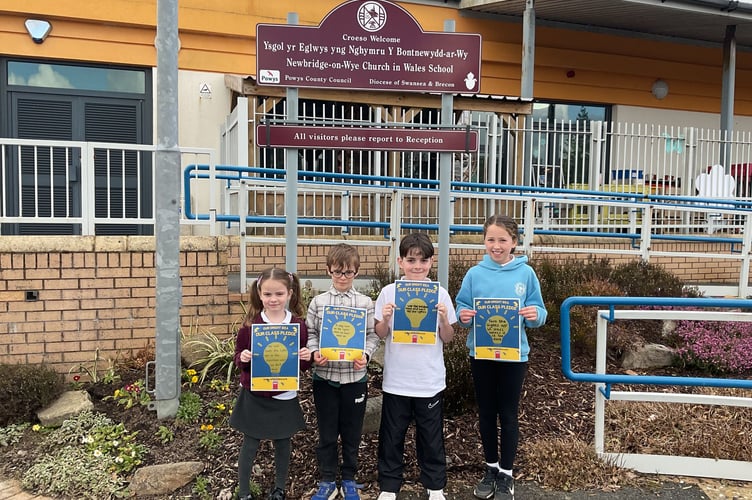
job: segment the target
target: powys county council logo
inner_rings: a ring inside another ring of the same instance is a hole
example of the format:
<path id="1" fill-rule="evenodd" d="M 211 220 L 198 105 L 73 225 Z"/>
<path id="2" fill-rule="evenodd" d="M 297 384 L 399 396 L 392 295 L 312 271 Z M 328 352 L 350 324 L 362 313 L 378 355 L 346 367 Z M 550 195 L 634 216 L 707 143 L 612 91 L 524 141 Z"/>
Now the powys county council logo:
<path id="1" fill-rule="evenodd" d="M 385 26 L 387 14 L 383 6 L 377 2 L 366 2 L 360 6 L 357 12 L 357 19 L 359 24 L 365 31 L 372 32 L 377 32 Z"/>
<path id="2" fill-rule="evenodd" d="M 261 70 L 259 73 L 258 84 L 277 84 L 281 82 L 280 75 L 280 70 Z"/>

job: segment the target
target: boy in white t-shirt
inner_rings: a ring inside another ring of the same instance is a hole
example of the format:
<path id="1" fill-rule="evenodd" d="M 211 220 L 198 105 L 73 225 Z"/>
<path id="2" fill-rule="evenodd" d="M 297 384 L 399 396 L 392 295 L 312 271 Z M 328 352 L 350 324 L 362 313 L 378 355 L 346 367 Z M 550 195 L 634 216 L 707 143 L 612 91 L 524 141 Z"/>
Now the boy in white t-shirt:
<path id="1" fill-rule="evenodd" d="M 427 488 L 430 500 L 445 500 L 443 489 L 447 481 L 443 429 L 443 392 L 446 387 L 446 373 L 443 356 L 443 344 L 452 340 L 454 333 L 453 326 L 457 321 L 455 310 L 448 292 L 443 287 L 439 287 L 437 340 L 435 344 L 396 344 L 391 342 L 391 330 L 392 318 L 395 308 L 395 284 L 391 283 L 382 289 L 375 304 L 375 330 L 378 336 L 386 339 L 382 389 L 383 401 L 379 437 L 378 460 L 378 479 L 381 492 L 377 500 L 395 500 L 403 482 L 405 436 L 411 420 L 415 419 L 417 455 L 420 469 L 420 482 Z M 398 263 L 404 274 L 402 279 L 416 281 L 426 280 L 433 264 L 434 247 L 430 239 L 425 233 L 412 233 L 401 240 Z"/>

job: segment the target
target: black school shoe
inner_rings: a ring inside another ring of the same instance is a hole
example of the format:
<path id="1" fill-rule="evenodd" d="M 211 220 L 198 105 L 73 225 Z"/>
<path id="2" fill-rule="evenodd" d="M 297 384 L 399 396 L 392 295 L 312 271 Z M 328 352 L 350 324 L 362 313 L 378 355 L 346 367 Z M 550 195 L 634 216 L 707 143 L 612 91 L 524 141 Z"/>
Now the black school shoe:
<path id="1" fill-rule="evenodd" d="M 286 498 L 285 492 L 281 488 L 275 487 L 270 493 L 268 497 L 268 500 L 285 500 Z"/>
<path id="2" fill-rule="evenodd" d="M 514 500 L 514 481 L 513 477 L 499 471 L 495 483 L 495 489 L 494 500 Z"/>
<path id="3" fill-rule="evenodd" d="M 498 470 L 496 467 L 492 467 L 486 466 L 486 470 L 483 478 L 475 487 L 473 493 L 475 497 L 486 500 L 491 499 L 494 495 L 496 486 L 496 482 Z"/>

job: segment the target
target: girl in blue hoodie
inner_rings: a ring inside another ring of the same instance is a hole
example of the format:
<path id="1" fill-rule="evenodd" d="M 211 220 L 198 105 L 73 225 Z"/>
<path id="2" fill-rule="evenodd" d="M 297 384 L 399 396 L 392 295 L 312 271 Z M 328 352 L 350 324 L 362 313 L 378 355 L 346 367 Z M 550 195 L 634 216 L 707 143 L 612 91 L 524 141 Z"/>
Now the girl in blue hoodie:
<path id="1" fill-rule="evenodd" d="M 486 465 L 484 477 L 475 487 L 474 494 L 477 498 L 499 500 L 514 497 L 513 465 L 519 441 L 518 412 L 523 383 L 527 370 L 529 347 L 525 329 L 539 327 L 545 323 L 547 312 L 542 298 L 539 281 L 526 256 L 513 256 L 518 240 L 518 225 L 511 217 L 494 215 L 487 219 L 483 227 L 483 235 L 486 254 L 481 262 L 471 268 L 464 278 L 456 300 L 459 323 L 465 327 L 471 327 L 475 316 L 474 298 L 517 298 L 520 302 L 519 313 L 521 320 L 520 362 L 483 359 L 475 359 L 474 335 L 468 335 L 467 343 L 470 353 L 471 368 L 479 412 L 479 427 Z M 497 417 L 500 424 L 500 437 L 497 428 Z"/>

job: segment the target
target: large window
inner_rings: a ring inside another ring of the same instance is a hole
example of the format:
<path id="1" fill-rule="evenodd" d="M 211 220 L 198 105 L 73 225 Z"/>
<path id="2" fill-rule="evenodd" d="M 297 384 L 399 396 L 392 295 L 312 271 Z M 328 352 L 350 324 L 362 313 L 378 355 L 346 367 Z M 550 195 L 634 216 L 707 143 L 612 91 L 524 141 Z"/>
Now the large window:
<path id="1" fill-rule="evenodd" d="M 591 170 L 591 121 L 610 121 L 611 106 L 574 103 L 535 103 L 533 110 L 533 130 L 532 154 L 533 176 L 532 183 L 551 187 L 585 189 L 590 185 L 593 174 Z"/>

